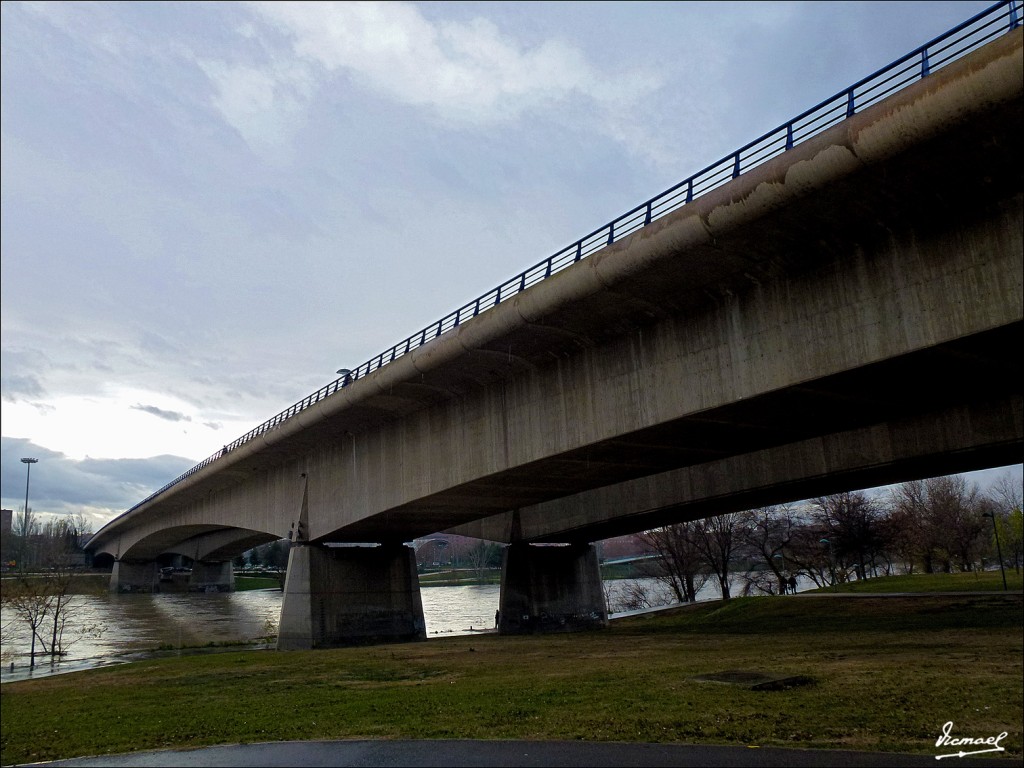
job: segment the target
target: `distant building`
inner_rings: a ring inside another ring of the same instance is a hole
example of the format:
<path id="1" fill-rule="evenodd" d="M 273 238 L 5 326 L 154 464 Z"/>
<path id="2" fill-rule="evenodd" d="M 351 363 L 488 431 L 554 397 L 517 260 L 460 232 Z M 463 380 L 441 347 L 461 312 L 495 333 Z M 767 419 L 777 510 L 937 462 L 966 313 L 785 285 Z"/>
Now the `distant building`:
<path id="1" fill-rule="evenodd" d="M 13 522 L 13 511 L 8 509 L 4 509 L 0 511 L 0 566 L 5 570 L 9 567 L 13 554 L 12 530 Z"/>

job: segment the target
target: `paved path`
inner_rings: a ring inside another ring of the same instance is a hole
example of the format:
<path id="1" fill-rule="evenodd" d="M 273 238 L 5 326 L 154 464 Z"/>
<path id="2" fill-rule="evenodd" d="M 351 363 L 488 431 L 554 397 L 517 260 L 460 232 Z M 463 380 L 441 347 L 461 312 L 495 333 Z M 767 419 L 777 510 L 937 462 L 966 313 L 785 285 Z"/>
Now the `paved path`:
<path id="1" fill-rule="evenodd" d="M 563 766 L 585 768 L 607 768 L 700 766 L 801 768 L 807 766 L 865 767 L 896 768 L 922 766 L 953 768 L 960 765 L 1009 767 L 1015 761 L 987 756 L 971 758 L 952 757 L 936 763 L 936 755 L 913 755 L 823 750 L 796 750 L 773 748 L 702 746 L 674 744 L 457 740 L 442 741 L 348 740 L 340 741 L 284 742 L 209 747 L 186 750 L 151 751 L 109 756 L 79 758 L 32 765 L 117 768 L 128 767 L 227 767 L 250 768 L 351 766 L 378 768 L 393 766 L 455 768 L 462 766 L 497 767 Z"/>

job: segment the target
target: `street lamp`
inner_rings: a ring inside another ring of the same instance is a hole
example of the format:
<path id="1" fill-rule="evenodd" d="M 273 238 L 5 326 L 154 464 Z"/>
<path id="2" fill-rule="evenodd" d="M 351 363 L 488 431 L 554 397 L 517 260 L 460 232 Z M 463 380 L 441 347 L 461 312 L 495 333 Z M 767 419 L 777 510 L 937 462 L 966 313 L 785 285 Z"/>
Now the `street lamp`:
<path id="1" fill-rule="evenodd" d="M 351 369 L 341 368 L 336 371 L 336 373 L 344 378 L 342 385 L 343 387 L 349 383 L 350 376 L 352 372 Z"/>
<path id="2" fill-rule="evenodd" d="M 1002 579 L 1004 587 L 1004 591 L 1008 590 L 1005 573 L 1005 569 L 1002 556 L 995 516 L 993 512 L 984 512 L 981 516 L 991 518 L 992 520 L 997 548 L 997 553 L 999 560 Z"/>
<path id="3" fill-rule="evenodd" d="M 29 509 L 29 486 L 31 465 L 38 462 L 37 458 L 27 458 L 21 458 L 22 463 L 26 464 L 26 487 L 25 498 L 23 536 L 27 543 L 28 538 L 31 532 L 31 519 Z"/>

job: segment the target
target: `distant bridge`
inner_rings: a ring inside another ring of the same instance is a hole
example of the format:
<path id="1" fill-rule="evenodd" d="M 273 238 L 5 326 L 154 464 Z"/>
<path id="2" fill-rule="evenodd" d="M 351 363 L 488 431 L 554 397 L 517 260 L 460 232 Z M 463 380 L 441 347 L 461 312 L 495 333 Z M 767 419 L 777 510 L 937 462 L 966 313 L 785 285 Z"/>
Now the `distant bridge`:
<path id="1" fill-rule="evenodd" d="M 104 527 L 88 547 L 116 558 L 114 588 L 148 589 L 156 557 L 174 552 L 194 558 L 196 583 L 230 583 L 230 558 L 249 548 L 287 534 L 293 539 L 279 647 L 308 647 L 375 639 L 424 638 L 413 552 L 401 542 L 443 531 L 507 542 L 500 631 L 504 633 L 603 625 L 607 620 L 592 541 L 684 519 L 860 487 L 1019 462 L 1024 452 L 1021 382 L 1023 226 L 1020 142 L 1023 77 L 1019 0 L 998 4 L 576 242 L 376 357 L 246 434 Z M 375 543 L 376 547 L 326 548 L 328 542 Z"/>

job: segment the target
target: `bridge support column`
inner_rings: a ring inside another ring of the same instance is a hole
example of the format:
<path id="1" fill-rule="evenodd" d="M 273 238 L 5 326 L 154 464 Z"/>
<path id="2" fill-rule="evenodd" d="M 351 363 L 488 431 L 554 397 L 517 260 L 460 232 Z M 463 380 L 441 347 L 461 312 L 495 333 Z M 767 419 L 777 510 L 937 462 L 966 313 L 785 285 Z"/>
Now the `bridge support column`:
<path id="1" fill-rule="evenodd" d="M 299 650 L 375 643 L 426 640 L 426 634 L 414 550 L 403 545 L 384 545 L 377 547 L 347 547 L 329 548 L 312 545 L 293 545 L 290 551 L 277 644 L 278 650 Z"/>
<path id="2" fill-rule="evenodd" d="M 608 623 L 607 608 L 595 545 L 543 546 L 515 543 L 505 548 L 502 571 L 498 629 L 500 635 L 567 632 L 606 627 Z"/>
<path id="3" fill-rule="evenodd" d="M 234 572 L 231 561 L 215 562 L 207 562 L 195 561 L 192 566 L 188 587 L 188 592 L 232 592 L 235 587 Z"/>
<path id="4" fill-rule="evenodd" d="M 117 560 L 114 564 L 109 585 L 109 592 L 126 593 L 136 592 L 147 593 L 160 592 L 158 564 L 154 561 L 144 562 L 136 562 Z"/>

